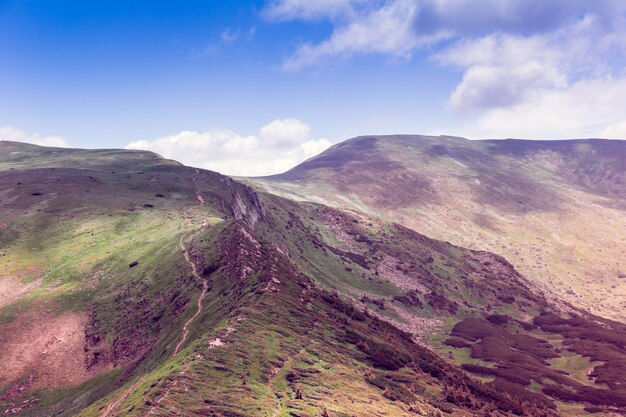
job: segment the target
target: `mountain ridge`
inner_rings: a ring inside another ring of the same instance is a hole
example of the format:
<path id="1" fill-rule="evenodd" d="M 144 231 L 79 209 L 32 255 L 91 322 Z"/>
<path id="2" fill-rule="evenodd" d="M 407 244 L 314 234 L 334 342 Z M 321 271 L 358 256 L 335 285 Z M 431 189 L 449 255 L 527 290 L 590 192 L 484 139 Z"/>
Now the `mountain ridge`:
<path id="1" fill-rule="evenodd" d="M 624 212 L 626 205 L 626 141 L 595 139 L 548 141 L 514 140 L 468 140 L 462 138 L 394 135 L 390 136 L 361 136 L 336 145 L 319 155 L 282 174 L 249 180 L 268 191 L 288 197 L 362 211 L 398 222 L 433 237 L 471 248 L 488 250 L 504 255 L 536 283 L 557 291 L 559 296 L 594 312 L 625 320 L 619 313 L 626 305 L 626 294 L 620 280 L 626 267 L 620 260 L 626 252 Z"/>
<path id="2" fill-rule="evenodd" d="M 609 417 L 624 405 L 623 376 L 612 371 L 626 356 L 623 346 L 626 331 L 621 324 L 593 316 L 572 306 L 546 299 L 502 257 L 482 251 L 470 251 L 365 213 L 290 200 L 259 191 L 224 176 L 132 152 L 77 154 L 69 150 L 33 147 L 31 156 L 0 153 L 1 230 L 2 291 L 20 291 L 15 300 L 0 308 L 0 359 L 5 366 L 0 378 L 0 408 L 8 415 L 142 416 L 147 415 L 281 416 L 410 415 L 522 415 L 535 416 L 574 415 L 591 409 Z M 68 354 L 83 356 L 70 380 L 60 371 L 68 368 Z M 55 332 L 72 324 L 70 333 Z"/>

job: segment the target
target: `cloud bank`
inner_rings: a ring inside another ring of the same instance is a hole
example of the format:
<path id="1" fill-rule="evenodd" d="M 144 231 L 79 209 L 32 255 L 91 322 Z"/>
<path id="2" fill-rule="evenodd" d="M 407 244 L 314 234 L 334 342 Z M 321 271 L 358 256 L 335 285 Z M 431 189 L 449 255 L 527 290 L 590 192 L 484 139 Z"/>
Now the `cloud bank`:
<path id="1" fill-rule="evenodd" d="M 274 0 L 268 2 L 263 13 L 266 19 L 276 22 L 295 20 L 314 22 L 325 20 L 332 24 L 332 33 L 322 41 L 301 43 L 283 62 L 283 70 L 294 71 L 322 65 L 334 59 L 375 53 L 393 60 L 410 60 L 417 51 L 426 52 L 433 64 L 459 72 L 460 80 L 449 96 L 448 107 L 465 120 L 462 131 L 467 135 L 495 137 L 502 136 L 547 137 L 579 136 L 585 133 L 595 136 L 624 136 L 624 99 L 626 80 L 626 2 L 619 0 L 396 0 L 325 0 L 317 2 L 298 0 Z"/>
<path id="2" fill-rule="evenodd" d="M 185 131 L 153 140 L 141 140 L 129 143 L 125 149 L 137 149 L 153 151 L 167 158 L 176 160 L 188 165 L 216 171 L 226 175 L 245 176 L 260 176 L 281 173 L 328 148 L 332 143 L 326 139 L 312 139 L 310 127 L 298 119 L 277 119 L 262 127 L 257 135 L 241 135 L 229 130 L 214 130 L 205 132 Z"/>
<path id="3" fill-rule="evenodd" d="M 327 59 L 335 57 L 349 57 L 356 54 L 377 53 L 394 57 L 408 57 L 418 49 L 467 38 L 478 38 L 496 33 L 520 37 L 546 35 L 590 18 L 596 19 L 602 32 L 607 35 L 622 30 L 626 3 L 620 0 L 596 0 L 592 2 L 585 0 L 353 0 L 323 0 L 315 1 L 293 0 L 270 0 L 261 14 L 270 21 L 288 21 L 292 20 L 315 21 L 325 19 L 330 20 L 334 29 L 328 38 L 316 43 L 304 41 L 284 63 L 284 68 L 293 70 L 319 64 Z"/>
<path id="4" fill-rule="evenodd" d="M 69 143 L 64 138 L 57 136 L 49 136 L 45 137 L 35 133 L 29 133 L 11 126 L 0 126 L 0 140 L 5 140 L 29 143 L 42 146 L 57 147 L 70 147 Z"/>

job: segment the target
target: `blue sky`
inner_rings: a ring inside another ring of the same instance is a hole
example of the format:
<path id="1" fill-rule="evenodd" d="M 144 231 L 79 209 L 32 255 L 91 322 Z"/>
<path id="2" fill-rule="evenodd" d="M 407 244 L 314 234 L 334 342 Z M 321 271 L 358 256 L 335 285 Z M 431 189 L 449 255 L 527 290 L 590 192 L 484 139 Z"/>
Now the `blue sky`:
<path id="1" fill-rule="evenodd" d="M 626 138 L 626 4 L 616 0 L 316 0 L 219 1 L 215 0 L 132 0 L 82 1 L 0 0 L 0 136 L 4 139 L 89 148 L 122 147 L 150 149 L 189 164 L 232 174 L 254 175 L 279 172 L 341 140 L 361 134 L 419 133 L 426 134 L 451 134 L 474 138 L 496 137 L 555 138 L 588 137 Z"/>

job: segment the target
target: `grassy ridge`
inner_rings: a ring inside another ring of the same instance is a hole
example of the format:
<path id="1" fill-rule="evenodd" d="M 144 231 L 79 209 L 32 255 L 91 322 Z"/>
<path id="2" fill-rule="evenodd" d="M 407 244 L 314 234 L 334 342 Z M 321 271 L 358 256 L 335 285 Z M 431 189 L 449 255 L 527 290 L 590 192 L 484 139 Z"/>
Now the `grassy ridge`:
<path id="1" fill-rule="evenodd" d="M 448 412 L 458 415 L 555 415 L 565 402 L 591 406 L 583 396 L 567 400 L 562 392 L 549 391 L 539 376 L 526 383 L 500 377 L 499 384 L 485 384 L 461 371 L 453 361 L 500 370 L 511 364 L 504 358 L 475 354 L 492 332 L 551 341 L 560 336 L 561 348 L 578 347 L 564 355 L 545 345 L 555 369 L 575 371 L 581 379 L 580 362 L 570 358 L 589 356 L 577 342 L 582 336 L 569 320 L 576 309 L 562 315 L 542 296 L 530 290 L 525 279 L 503 259 L 490 253 L 469 251 L 358 213 L 347 213 L 314 204 L 295 202 L 256 191 L 218 174 L 195 170 L 144 153 L 67 151 L 2 143 L 10 156 L 0 160 L 3 219 L 10 220 L 0 233 L 6 273 L 1 282 L 11 282 L 11 290 L 36 283 L 0 310 L 5 326 L 46 317 L 46 311 L 60 319 L 69 311 L 84 319 L 83 357 L 76 360 L 86 366 L 83 382 L 74 385 L 40 386 L 36 368 L 0 388 L 0 407 L 16 415 L 122 415 L 126 416 L 161 415 L 269 416 L 432 415 Z M 490 330 L 477 336 L 453 330 L 470 318 Z M 590 335 L 609 351 L 614 340 L 601 340 L 588 315 L 579 317 Z M 543 313 L 557 313 L 565 322 L 555 329 L 536 322 Z M 182 336 L 185 322 L 190 332 L 177 355 L 172 355 Z M 208 285 L 201 311 L 196 310 L 204 279 Z M 443 345 L 451 332 L 464 346 Z M 619 376 L 597 370 L 600 377 L 619 382 Z M 547 374 L 551 362 L 534 369 L 540 375 Z M 444 355 L 443 359 L 424 347 L 427 343 Z M 613 403 L 603 402 L 595 405 L 608 412 Z M 507 349 L 497 344 L 496 354 Z"/>

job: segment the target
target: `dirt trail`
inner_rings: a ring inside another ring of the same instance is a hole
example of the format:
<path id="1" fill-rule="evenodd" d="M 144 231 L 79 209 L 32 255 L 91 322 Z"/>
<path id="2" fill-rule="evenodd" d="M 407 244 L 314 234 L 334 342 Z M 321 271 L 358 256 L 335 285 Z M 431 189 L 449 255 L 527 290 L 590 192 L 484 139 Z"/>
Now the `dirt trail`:
<path id="1" fill-rule="evenodd" d="M 208 281 L 205 279 L 202 280 L 197 270 L 197 265 L 192 260 L 188 251 L 185 247 L 183 243 L 183 238 L 182 236 L 179 243 L 181 249 L 184 253 L 185 258 L 187 262 L 191 265 L 193 274 L 197 279 L 201 279 L 203 282 L 203 288 L 201 294 L 198 299 L 197 304 L 197 310 L 195 314 L 184 324 L 183 329 L 183 333 L 181 339 L 177 345 L 172 355 L 173 357 L 177 354 L 187 338 L 189 333 L 189 327 L 194 320 L 202 313 L 203 309 L 202 303 L 206 295 L 208 288 Z"/>
<path id="2" fill-rule="evenodd" d="M 195 188 L 196 188 L 195 197 L 198 202 L 200 206 L 205 206 L 206 202 L 199 187 L 198 182 L 198 178 L 201 173 L 199 169 L 195 169 L 193 174 L 191 176 L 191 180 Z M 187 226 L 193 226 L 193 218 L 197 218 L 199 215 L 192 215 L 188 209 L 183 211 L 183 217 Z M 209 225 L 209 220 L 205 217 L 202 221 L 202 227 L 205 227 Z"/>
<path id="3" fill-rule="evenodd" d="M 203 282 L 203 288 L 197 302 L 197 309 L 195 314 L 188 320 L 184 324 L 181 338 L 173 351 L 172 356 L 178 355 L 179 351 L 187 339 L 189 332 L 189 327 L 194 320 L 202 313 L 203 309 L 202 303 L 208 290 L 208 280 L 201 278 L 196 265 L 191 258 L 188 249 L 186 249 L 183 242 L 185 236 L 181 236 L 179 245 L 184 254 L 185 259 L 192 268 L 192 272 L 195 277 Z M 108 417 L 112 410 L 119 406 L 141 382 L 145 379 L 145 375 L 132 385 L 111 403 L 100 417 Z M 158 404 L 169 395 L 169 393 L 178 383 L 177 379 L 173 384 L 157 402 Z M 196 192 L 196 198 L 201 206 L 205 205 L 205 201 L 198 189 Z M 197 168 L 191 178 L 193 184 L 198 188 L 197 182 L 197 178 L 200 172 Z M 148 414 L 154 414 L 154 406 L 149 410 Z M 182 372 L 183 375 L 186 371 L 187 367 Z"/>
<path id="4" fill-rule="evenodd" d="M 161 404 L 162 401 L 169 397 L 171 391 L 178 385 L 179 379 L 176 379 L 165 392 L 156 402 L 154 406 L 151 407 L 146 415 L 158 415 L 158 411 L 157 407 Z M 187 369 L 185 369 L 179 374 L 184 375 Z"/>
<path id="5" fill-rule="evenodd" d="M 180 379 L 176 378 L 166 390 L 161 397 L 156 400 L 154 405 L 149 409 L 145 416 L 156 415 L 160 414 L 159 408 L 162 402 L 169 397 L 172 390 L 178 386 Z M 226 331 L 221 335 L 222 339 L 226 337 L 236 330 L 237 325 L 244 319 L 239 317 L 234 325 L 227 327 Z M 209 343 L 207 350 L 226 345 L 219 336 Z M 187 362 L 178 375 L 183 378 L 189 370 L 193 362 Z M 195 355 L 196 359 L 204 357 L 201 355 Z"/>
<path id="6" fill-rule="evenodd" d="M 127 399 L 127 398 L 138 386 L 145 378 L 145 375 L 140 378 L 133 384 L 129 387 L 114 401 L 110 403 L 106 409 L 99 417 L 108 417 L 113 410 L 118 407 L 121 403 Z"/>
<path id="7" fill-rule="evenodd" d="M 175 348 L 172 356 L 176 355 L 188 337 L 189 331 L 189 327 L 194 320 L 202 313 L 203 309 L 202 303 L 208 290 L 208 282 L 206 279 L 202 279 L 198 271 L 196 263 L 192 260 L 188 250 L 185 247 L 183 243 L 184 236 L 180 238 L 179 244 L 186 260 L 192 268 L 192 272 L 195 277 L 203 282 L 203 288 L 197 302 L 197 312 L 184 324 L 182 336 L 179 342 Z M 197 178 L 200 174 L 200 170 L 196 169 L 195 170 L 191 177 L 192 182 L 196 188 L 196 197 L 200 205 L 204 205 L 205 202 L 198 189 Z"/>
<path id="8" fill-rule="evenodd" d="M 196 198 L 200 204 L 201 206 L 205 205 L 205 201 L 203 196 L 202 196 L 200 191 L 198 188 L 197 180 L 199 175 L 200 175 L 200 171 L 197 169 L 195 169 L 194 173 L 191 178 L 192 182 L 196 188 Z"/>
<path id="9" fill-rule="evenodd" d="M 182 336 L 179 342 L 175 348 L 172 356 L 177 355 L 180 349 L 188 337 L 189 331 L 189 327 L 194 320 L 200 315 L 203 310 L 203 306 L 202 303 L 208 290 L 208 282 L 206 279 L 202 279 L 198 273 L 197 266 L 192 260 L 188 250 L 185 247 L 183 242 L 184 236 L 180 238 L 179 245 L 184 254 L 186 260 L 192 268 L 192 272 L 195 277 L 203 281 L 203 289 L 198 299 L 196 313 L 184 324 Z M 147 415 L 152 415 L 157 413 L 156 407 L 169 396 L 170 392 L 178 385 L 180 379 L 176 379 L 165 392 L 148 411 Z M 198 189 L 196 192 L 196 198 L 201 206 L 205 205 L 205 200 Z M 191 178 L 194 185 L 198 188 L 197 182 L 197 178 L 200 172 L 197 168 Z M 179 374 L 183 377 L 192 363 L 188 363 Z M 203 227 L 207 225 L 207 221 L 205 220 Z"/>

